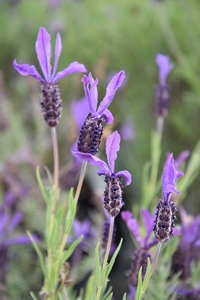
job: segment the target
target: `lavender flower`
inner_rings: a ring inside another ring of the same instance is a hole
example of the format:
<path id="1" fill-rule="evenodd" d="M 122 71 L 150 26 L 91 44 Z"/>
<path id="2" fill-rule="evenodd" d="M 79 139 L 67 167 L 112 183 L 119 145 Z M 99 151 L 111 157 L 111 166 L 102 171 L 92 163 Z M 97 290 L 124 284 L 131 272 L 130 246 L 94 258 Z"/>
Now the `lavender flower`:
<path id="1" fill-rule="evenodd" d="M 169 102 L 169 89 L 167 85 L 166 84 L 166 80 L 168 75 L 172 69 L 174 65 L 170 63 L 170 59 L 167 55 L 163 55 L 158 53 L 156 57 L 156 61 L 155 61 L 158 66 L 159 72 L 159 85 L 156 86 L 155 91 L 155 95 L 154 110 L 156 115 L 165 117 L 166 116 L 168 112 Z"/>
<path id="2" fill-rule="evenodd" d="M 96 173 L 99 175 L 105 175 L 106 188 L 104 194 L 104 207 L 108 213 L 112 216 L 117 216 L 119 213 L 122 206 L 122 188 L 121 179 L 124 178 L 127 186 L 132 182 L 131 175 L 128 171 L 124 170 L 116 173 L 114 172 L 115 162 L 117 158 L 117 153 L 120 148 L 120 134 L 116 131 L 109 136 L 106 142 L 106 152 L 108 163 L 108 165 L 100 159 L 88 153 L 84 153 L 72 152 L 73 155 L 92 164 L 92 165 L 100 167 L 100 170 Z"/>
<path id="3" fill-rule="evenodd" d="M 90 72 L 88 77 L 85 74 L 82 80 L 85 92 L 86 97 L 88 102 L 90 112 L 85 119 L 84 123 L 81 128 L 79 137 L 78 146 L 78 151 L 82 153 L 88 153 L 94 155 L 98 152 L 100 143 L 101 137 L 103 133 L 103 129 L 104 123 L 109 124 L 113 123 L 113 117 L 111 113 L 108 109 L 108 107 L 112 101 L 117 90 L 122 83 L 125 77 L 125 71 L 121 71 L 115 75 L 111 80 L 107 87 L 105 96 L 101 102 L 98 108 L 97 107 L 98 97 L 98 93 L 97 89 L 98 79 L 94 80 Z"/>
<path id="4" fill-rule="evenodd" d="M 13 65 L 14 67 L 21 75 L 26 76 L 28 75 L 33 77 L 41 83 L 41 88 L 42 92 L 41 97 L 41 109 L 44 119 L 49 126 L 53 127 L 57 125 L 61 117 L 61 110 L 62 110 L 60 94 L 58 86 L 55 84 L 64 77 L 77 72 L 85 72 L 87 71 L 84 65 L 79 63 L 75 61 L 62 71 L 56 73 L 59 59 L 62 49 L 62 45 L 61 38 L 58 32 L 56 37 L 55 54 L 55 60 L 53 68 L 53 71 L 51 71 L 52 67 L 50 63 L 51 55 L 51 49 L 50 36 L 46 30 L 46 29 L 41 27 L 38 33 L 36 44 L 36 51 L 38 59 L 44 78 L 42 78 L 35 67 L 27 64 L 17 64 L 16 60 L 14 60 Z"/>
<path id="5" fill-rule="evenodd" d="M 190 218 L 189 224 L 185 224 L 186 222 L 188 223 L 189 218 L 186 214 L 182 207 L 180 213 L 182 221 L 180 233 L 181 237 L 178 247 L 173 256 L 172 263 L 172 274 L 179 272 L 181 272 L 180 276 L 181 277 L 179 278 L 184 280 L 190 277 L 191 273 L 191 263 L 194 262 L 198 262 L 200 258 L 199 254 L 200 246 L 200 216 L 197 216 L 195 219 L 191 220 Z"/>
<path id="6" fill-rule="evenodd" d="M 138 247 L 134 254 L 134 255 L 131 261 L 131 265 L 130 267 L 128 279 L 129 289 L 131 293 L 130 294 L 134 291 L 133 288 L 136 288 L 138 283 L 138 273 L 140 269 L 141 265 L 142 267 L 142 278 L 143 280 L 146 273 L 146 270 L 148 261 L 148 257 L 152 262 L 152 258 L 149 249 L 158 243 L 155 237 L 152 241 L 149 241 L 153 229 L 154 223 L 154 217 L 151 217 L 150 213 L 146 210 L 142 210 L 142 217 L 144 225 L 146 230 L 146 234 L 144 238 L 141 238 L 139 231 L 139 228 L 138 223 L 136 219 L 132 218 L 132 213 L 128 211 L 121 212 L 121 216 L 123 220 L 124 220 L 132 234 L 136 242 Z"/>
<path id="7" fill-rule="evenodd" d="M 162 177 L 162 188 L 163 200 L 160 200 L 160 201 L 157 207 L 156 217 L 154 229 L 153 228 L 154 232 L 156 238 L 161 242 L 167 241 L 172 233 L 173 235 L 174 219 L 176 218 L 175 215 L 176 210 L 175 203 L 170 201 L 171 195 L 173 192 L 179 194 L 175 187 L 175 184 L 179 177 L 185 175 L 181 172 L 176 170 L 174 166 L 174 162 L 173 155 L 172 153 L 168 158 L 165 164 Z"/>

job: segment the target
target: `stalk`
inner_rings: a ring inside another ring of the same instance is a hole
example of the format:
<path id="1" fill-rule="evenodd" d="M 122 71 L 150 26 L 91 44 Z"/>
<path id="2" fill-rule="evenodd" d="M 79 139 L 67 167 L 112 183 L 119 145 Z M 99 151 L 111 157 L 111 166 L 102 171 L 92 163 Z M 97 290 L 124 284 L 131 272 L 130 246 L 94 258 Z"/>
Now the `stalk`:
<path id="1" fill-rule="evenodd" d="M 110 220 L 110 224 L 108 240 L 105 254 L 103 263 L 101 275 L 100 282 L 98 286 L 98 287 L 97 293 L 96 300 L 99 300 L 101 295 L 101 292 L 105 275 L 107 262 L 108 260 L 109 255 L 112 242 L 112 237 L 113 233 L 114 223 L 115 218 L 113 217 L 111 217 Z"/>
<path id="2" fill-rule="evenodd" d="M 83 161 L 81 169 L 81 171 L 78 184 L 75 195 L 74 200 L 77 204 L 77 202 L 79 198 L 83 182 L 86 170 L 87 164 L 87 162 L 85 161 Z"/>

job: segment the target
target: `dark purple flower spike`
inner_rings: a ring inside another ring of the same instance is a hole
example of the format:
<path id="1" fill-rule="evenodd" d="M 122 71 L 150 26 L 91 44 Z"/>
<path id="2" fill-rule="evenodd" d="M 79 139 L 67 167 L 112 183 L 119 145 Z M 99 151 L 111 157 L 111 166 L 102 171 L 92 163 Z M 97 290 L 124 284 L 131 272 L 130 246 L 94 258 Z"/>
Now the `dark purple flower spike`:
<path id="1" fill-rule="evenodd" d="M 119 213 L 122 206 L 122 189 L 121 178 L 125 179 L 127 186 L 132 182 L 131 175 L 128 171 L 124 170 L 116 173 L 114 171 L 115 162 L 117 158 L 117 153 L 120 148 L 120 134 L 116 131 L 107 138 L 106 144 L 106 152 L 108 163 L 108 165 L 100 159 L 90 154 L 85 153 L 73 152 L 72 150 L 72 154 L 76 157 L 88 162 L 93 165 L 101 168 L 97 173 L 99 175 L 105 175 L 106 188 L 104 194 L 104 207 L 108 213 L 112 216 L 117 216 Z"/>
<path id="2" fill-rule="evenodd" d="M 165 117 L 166 116 L 168 112 L 169 102 L 169 89 L 166 83 L 166 80 L 168 75 L 174 66 L 170 62 L 169 56 L 158 53 L 155 61 L 158 66 L 159 72 L 159 85 L 156 86 L 155 93 L 155 99 L 154 110 L 156 115 Z"/>
<path id="3" fill-rule="evenodd" d="M 138 283 L 138 273 L 140 269 L 141 265 L 142 267 L 142 279 L 144 279 L 148 262 L 148 257 L 152 262 L 152 258 L 149 249 L 158 243 L 158 242 L 155 237 L 150 243 L 149 240 L 150 236 L 152 232 L 154 224 L 154 219 L 147 210 L 142 210 L 142 217 L 144 225 L 146 230 L 146 234 L 144 238 L 140 236 L 138 223 L 136 219 L 132 218 L 132 213 L 128 211 L 121 212 L 121 216 L 123 220 L 124 220 L 132 234 L 136 242 L 139 247 L 137 248 L 131 261 L 131 262 L 128 279 L 129 285 L 129 289 L 136 288 Z"/>
<path id="4" fill-rule="evenodd" d="M 113 118 L 112 114 L 108 109 L 108 107 L 112 101 L 118 88 L 120 87 L 125 77 L 125 71 L 121 71 L 115 75 L 111 80 L 107 87 L 105 96 L 97 109 L 98 97 L 98 93 L 97 89 L 98 79 L 94 80 L 91 73 L 87 76 L 85 74 L 82 80 L 86 97 L 88 102 L 89 108 L 90 111 L 88 115 L 85 119 L 84 123 L 81 128 L 79 137 L 78 146 L 78 151 L 82 153 L 89 153 L 94 155 L 98 152 L 101 138 L 103 131 L 104 123 L 109 124 L 113 123 Z"/>
<path id="5" fill-rule="evenodd" d="M 168 158 L 165 164 L 162 177 L 162 188 L 163 200 L 160 200 L 160 201 L 157 207 L 156 217 L 154 229 L 153 228 L 154 232 L 156 238 L 161 242 L 167 241 L 172 234 L 173 234 L 174 220 L 175 218 L 176 220 L 175 214 L 176 210 L 175 203 L 170 201 L 171 195 L 173 192 L 179 194 L 179 193 L 175 187 L 176 182 L 180 177 L 184 175 L 182 172 L 176 170 L 174 166 L 174 162 L 173 155 L 172 153 Z"/>
<path id="6" fill-rule="evenodd" d="M 17 64 L 16 60 L 14 60 L 13 65 L 16 70 L 23 76 L 32 76 L 41 83 L 41 88 L 42 92 L 41 97 L 41 108 L 42 114 L 47 124 L 51 127 L 53 127 L 57 125 L 61 117 L 61 110 L 62 110 L 60 94 L 58 86 L 55 84 L 64 77 L 72 74 L 78 72 L 85 72 L 87 71 L 84 65 L 79 63 L 75 61 L 62 71 L 56 73 L 59 59 L 60 55 L 62 51 L 62 45 L 61 38 L 58 32 L 56 37 L 55 54 L 55 59 L 54 63 L 53 70 L 50 62 L 51 58 L 51 49 L 50 36 L 46 30 L 46 29 L 41 27 L 39 30 L 35 46 L 38 60 L 44 77 L 43 79 L 35 67 L 27 64 Z"/>

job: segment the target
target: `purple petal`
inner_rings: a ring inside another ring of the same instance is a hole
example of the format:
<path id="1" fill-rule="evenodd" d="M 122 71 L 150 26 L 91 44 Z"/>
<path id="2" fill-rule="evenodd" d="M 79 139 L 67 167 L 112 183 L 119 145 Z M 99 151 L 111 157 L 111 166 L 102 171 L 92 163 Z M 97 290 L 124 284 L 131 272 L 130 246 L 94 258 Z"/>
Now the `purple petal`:
<path id="1" fill-rule="evenodd" d="M 121 218 L 126 222 L 130 219 L 132 218 L 132 213 L 129 211 L 122 211 L 121 214 Z"/>
<path id="2" fill-rule="evenodd" d="M 82 161 L 86 161 L 92 165 L 100 167 L 103 173 L 101 173 L 107 175 L 110 174 L 110 171 L 106 163 L 100 159 L 96 157 L 91 155 L 91 154 L 72 151 L 71 150 L 72 155 L 76 157 L 81 159 Z"/>
<path id="3" fill-rule="evenodd" d="M 46 82 L 49 83 L 51 75 L 51 66 L 50 62 L 51 58 L 51 49 L 50 36 L 46 30 L 46 29 L 41 27 L 38 33 L 37 39 L 36 42 L 36 51 L 39 63 L 45 78 Z"/>
<path id="4" fill-rule="evenodd" d="M 147 245 L 148 241 L 153 229 L 154 225 L 154 217 L 155 216 L 151 217 L 150 212 L 144 209 L 141 210 L 141 211 L 143 223 L 145 227 L 146 231 L 146 236 L 144 240 L 144 245 Z"/>
<path id="5" fill-rule="evenodd" d="M 114 173 L 114 170 L 115 162 L 117 158 L 117 152 L 119 151 L 120 147 L 120 138 L 121 140 L 119 133 L 116 131 L 115 131 L 107 138 L 106 145 L 106 152 L 109 168 L 110 166 L 111 173 Z"/>
<path id="6" fill-rule="evenodd" d="M 12 232 L 16 226 L 20 223 L 23 218 L 23 214 L 21 212 L 17 212 L 12 218 L 9 223 L 9 228 L 8 228 L 10 232 Z"/>
<path id="7" fill-rule="evenodd" d="M 130 185 L 132 181 L 132 177 L 130 173 L 128 171 L 124 170 L 122 171 L 120 171 L 116 173 L 116 177 L 120 177 L 124 178 L 124 179 L 126 182 L 126 186 Z"/>
<path id="8" fill-rule="evenodd" d="M 77 101 L 75 100 L 74 99 L 71 103 L 70 108 L 71 114 L 73 118 L 76 123 L 77 127 L 80 129 L 83 124 L 86 117 L 89 113 L 90 112 L 87 99 L 85 98 L 83 98 Z"/>
<path id="9" fill-rule="evenodd" d="M 125 77 L 125 72 L 122 70 L 114 76 L 108 85 L 106 90 L 106 94 L 104 98 L 101 102 L 99 108 L 98 107 L 97 113 L 101 115 L 108 107 L 112 101 L 117 90 L 119 88 L 123 81 Z"/>
<path id="10" fill-rule="evenodd" d="M 82 72 L 82 73 L 87 72 L 87 70 L 84 65 L 79 63 L 75 61 L 75 62 L 72 63 L 66 68 L 64 70 L 57 73 L 52 82 L 54 84 L 63 78 L 63 77 L 73 74 L 73 73 Z"/>
<path id="11" fill-rule="evenodd" d="M 176 169 L 179 170 L 181 165 L 182 165 L 189 156 L 190 155 L 190 151 L 188 150 L 186 150 L 180 153 L 180 154 L 175 160 L 174 164 Z"/>
<path id="12" fill-rule="evenodd" d="M 135 238 L 137 242 L 141 247 L 143 246 L 143 242 L 141 238 L 139 233 L 139 229 L 138 225 L 137 220 L 132 218 L 132 213 L 128 211 L 125 211 L 121 213 L 121 216 L 122 218 L 125 222 L 127 226 L 128 227 Z"/>
<path id="13" fill-rule="evenodd" d="M 167 55 L 163 55 L 158 53 L 155 61 L 158 66 L 159 70 L 159 80 L 161 85 L 165 85 L 166 83 L 166 79 L 169 73 L 172 69 L 173 68 L 173 64 L 170 63 L 170 59 Z"/>
<path id="14" fill-rule="evenodd" d="M 34 65 L 31 66 L 27 64 L 17 64 L 16 60 L 14 60 L 13 63 L 14 68 L 22 75 L 25 76 L 31 76 L 33 77 L 43 84 L 45 83 L 45 82 L 40 75 L 36 69 Z"/>
<path id="15" fill-rule="evenodd" d="M 56 73 L 57 68 L 60 55 L 62 51 L 62 43 L 61 38 L 59 33 L 58 32 L 56 38 L 55 53 L 55 58 L 53 70 L 50 81 L 52 81 Z"/>
<path id="16" fill-rule="evenodd" d="M 172 153 L 168 158 L 165 164 L 162 177 L 162 189 L 163 197 L 164 201 L 169 202 L 171 193 L 173 192 L 177 193 L 178 192 L 175 188 L 175 184 L 179 177 L 183 176 L 184 174 L 181 172 L 176 170 L 174 166 L 174 162 L 173 155 Z"/>
<path id="17" fill-rule="evenodd" d="M 7 246 L 16 245 L 20 245 L 31 244 L 31 242 L 30 238 L 26 235 L 22 235 L 22 236 L 17 237 L 6 240 L 4 244 Z M 35 242 L 36 243 L 40 242 L 40 240 L 36 235 L 32 235 L 33 238 Z"/>
<path id="18" fill-rule="evenodd" d="M 97 89 L 98 79 L 94 80 L 90 72 L 88 76 L 84 75 L 82 79 L 84 89 L 85 93 L 88 103 L 89 107 L 91 112 L 94 113 L 96 112 L 97 103 L 98 99 L 98 94 Z M 90 88 L 89 90 L 89 86 L 90 84 Z M 91 88 L 92 87 L 94 88 Z"/>
<path id="19" fill-rule="evenodd" d="M 105 119 L 105 123 L 108 124 L 112 124 L 112 123 L 114 119 L 114 118 L 111 112 L 109 111 L 111 110 L 106 109 L 102 114 L 102 115 Z"/>

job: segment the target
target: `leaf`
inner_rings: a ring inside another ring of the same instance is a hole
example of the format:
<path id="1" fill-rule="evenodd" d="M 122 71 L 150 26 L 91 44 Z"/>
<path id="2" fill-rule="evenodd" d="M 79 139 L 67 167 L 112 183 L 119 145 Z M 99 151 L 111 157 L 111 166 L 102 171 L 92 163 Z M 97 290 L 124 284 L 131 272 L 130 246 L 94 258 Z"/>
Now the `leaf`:
<path id="1" fill-rule="evenodd" d="M 126 292 L 123 296 L 122 300 L 127 300 L 126 296 Z"/>
<path id="2" fill-rule="evenodd" d="M 39 165 L 36 170 L 36 176 L 40 189 L 42 195 L 44 200 L 45 200 L 45 201 L 49 206 L 50 201 L 48 197 L 42 182 L 40 175 L 40 171 L 39 168 L 40 170 Z"/>
<path id="3" fill-rule="evenodd" d="M 28 231 L 27 232 L 27 233 L 29 237 L 30 238 L 33 245 L 38 256 L 40 263 L 44 276 L 44 278 L 46 273 L 45 266 L 42 254 L 38 246 L 35 242 L 33 238 L 31 233 Z"/>
<path id="4" fill-rule="evenodd" d="M 69 248 L 70 249 L 68 249 L 62 253 L 62 259 L 61 257 L 62 263 L 62 264 L 70 257 L 77 246 L 81 241 L 83 237 L 84 236 L 80 236 L 79 239 L 74 242 Z"/>
<path id="5" fill-rule="evenodd" d="M 135 296 L 135 300 L 141 300 L 142 298 L 142 267 L 141 267 L 138 273 L 138 283 Z"/>
<path id="6" fill-rule="evenodd" d="M 30 292 L 30 294 L 33 300 L 38 300 L 36 296 L 35 296 L 33 292 Z"/>
<path id="7" fill-rule="evenodd" d="M 99 260 L 99 247 L 100 243 L 97 243 L 95 250 L 95 274 L 97 285 L 97 287 L 100 280 L 101 270 L 101 268 Z"/>
<path id="8" fill-rule="evenodd" d="M 106 275 L 105 277 L 107 278 L 111 271 L 117 256 L 121 248 L 121 247 L 123 240 L 124 239 L 121 239 L 119 244 L 112 257 L 106 269 Z"/>
<path id="9" fill-rule="evenodd" d="M 112 293 L 105 299 L 107 300 L 111 300 L 113 295 L 113 293 Z"/>

